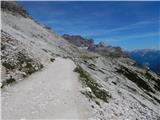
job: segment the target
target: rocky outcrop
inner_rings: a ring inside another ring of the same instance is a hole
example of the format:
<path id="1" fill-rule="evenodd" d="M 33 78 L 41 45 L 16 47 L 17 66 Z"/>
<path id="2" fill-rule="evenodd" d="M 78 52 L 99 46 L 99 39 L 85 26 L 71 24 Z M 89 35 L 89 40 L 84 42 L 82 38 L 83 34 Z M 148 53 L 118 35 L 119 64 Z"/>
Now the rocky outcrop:
<path id="1" fill-rule="evenodd" d="M 94 43 L 93 39 L 88 39 L 84 38 L 79 35 L 72 35 L 64 34 L 62 37 L 72 44 L 78 47 L 88 47 L 93 46 Z"/>
<path id="2" fill-rule="evenodd" d="M 113 57 L 126 57 L 126 56 L 125 52 L 124 54 L 121 48 L 119 47 L 106 46 L 106 45 L 100 42 L 101 43 L 92 46 L 88 48 L 89 51 L 96 52 L 104 56 L 107 56 L 110 57 L 108 56 Z"/>
<path id="3" fill-rule="evenodd" d="M 64 34 L 63 37 L 64 38 L 69 42 L 74 45 L 78 47 L 87 47 L 87 48 L 89 51 L 98 53 L 104 56 L 119 57 L 126 57 L 127 55 L 123 52 L 121 48 L 119 47 L 106 46 L 105 43 L 101 42 L 97 44 L 94 44 L 94 40 L 92 39 L 87 39 L 82 37 L 78 35 L 72 35 Z"/>
<path id="4" fill-rule="evenodd" d="M 12 12 L 14 14 L 18 14 L 24 17 L 29 17 L 29 15 L 27 11 L 21 6 L 16 3 L 18 2 L 12 1 L 2 1 L 1 4 L 1 8 L 4 10 Z"/>

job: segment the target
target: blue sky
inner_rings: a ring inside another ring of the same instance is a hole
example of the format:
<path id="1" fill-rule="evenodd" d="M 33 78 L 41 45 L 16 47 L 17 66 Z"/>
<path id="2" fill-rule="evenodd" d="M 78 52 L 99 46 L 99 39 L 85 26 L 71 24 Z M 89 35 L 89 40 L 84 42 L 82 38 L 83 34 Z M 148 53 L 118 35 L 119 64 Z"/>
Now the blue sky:
<path id="1" fill-rule="evenodd" d="M 141 49 L 147 48 L 154 49 L 160 49 L 160 2 L 110 2 L 106 1 L 96 2 L 85 2 L 87 1 L 81 2 L 75 2 L 71 1 L 65 2 L 57 2 L 53 1 L 43 2 L 33 2 L 29 1 L 25 2 L 23 1 L 19 3 L 24 6 L 32 17 L 40 22 L 49 26 L 60 35 L 66 34 L 79 35 L 83 36 L 87 38 L 93 38 L 97 44 L 100 41 L 106 42 L 104 43 L 115 46 L 119 46 L 126 50 Z"/>

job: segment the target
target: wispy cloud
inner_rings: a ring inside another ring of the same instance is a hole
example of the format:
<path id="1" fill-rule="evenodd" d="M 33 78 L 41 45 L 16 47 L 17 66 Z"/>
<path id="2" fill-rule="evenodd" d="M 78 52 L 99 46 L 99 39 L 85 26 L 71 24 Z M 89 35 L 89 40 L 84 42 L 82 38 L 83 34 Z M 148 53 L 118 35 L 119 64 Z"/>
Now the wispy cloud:
<path id="1" fill-rule="evenodd" d="M 158 39 L 160 36 L 160 32 L 153 32 L 151 33 L 139 34 L 135 35 L 131 35 L 121 36 L 117 36 L 109 38 L 106 37 L 105 39 L 108 41 L 122 41 L 132 39 L 138 39 L 150 37 L 157 36 Z M 104 38 L 103 37 L 103 39 L 104 39 Z"/>
<path id="2" fill-rule="evenodd" d="M 142 28 L 145 26 L 152 25 L 150 24 L 155 24 L 159 22 L 160 22 L 160 21 L 155 20 L 151 20 L 149 21 L 144 21 L 136 22 L 136 23 L 124 26 L 115 28 L 113 29 L 106 29 L 108 28 L 104 29 L 98 29 L 93 31 L 95 32 L 90 32 L 89 31 L 88 36 L 93 36 L 97 37 L 100 36 L 98 37 L 106 35 L 110 33 L 113 33 L 111 34 L 118 32 L 116 33 L 128 30 L 130 30 Z"/>
<path id="3" fill-rule="evenodd" d="M 145 47 L 156 46 L 160 32 L 159 25 L 160 25 L 159 12 L 159 8 L 160 4 L 157 2 L 97 2 L 50 2 L 21 2 L 27 9 L 32 16 L 43 23 L 48 25 L 58 32 L 60 34 L 68 33 L 69 34 L 78 34 L 86 37 L 95 39 L 96 42 L 101 41 L 109 41 L 115 45 L 119 45 L 125 47 L 131 48 L 133 41 L 138 42 L 132 47 L 136 47 L 139 45 L 140 49 L 142 46 Z M 146 44 L 147 45 L 143 44 L 147 40 Z M 140 45 L 139 42 L 143 43 Z M 125 46 L 124 44 L 125 41 Z"/>

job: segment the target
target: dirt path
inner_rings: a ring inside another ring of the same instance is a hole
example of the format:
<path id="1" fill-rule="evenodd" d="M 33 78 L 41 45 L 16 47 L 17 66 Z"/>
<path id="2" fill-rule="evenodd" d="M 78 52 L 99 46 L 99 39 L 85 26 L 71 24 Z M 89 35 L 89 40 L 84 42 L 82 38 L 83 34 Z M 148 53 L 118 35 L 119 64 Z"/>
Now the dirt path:
<path id="1" fill-rule="evenodd" d="M 10 87 L 2 92 L 2 118 L 5 119 L 81 119 L 86 117 L 87 109 L 85 105 L 85 101 L 83 100 L 82 96 L 79 91 L 79 84 L 77 75 L 73 71 L 75 67 L 75 65 L 72 61 L 67 59 L 57 58 L 54 62 L 43 70 L 34 74 L 27 79 L 11 87 Z"/>

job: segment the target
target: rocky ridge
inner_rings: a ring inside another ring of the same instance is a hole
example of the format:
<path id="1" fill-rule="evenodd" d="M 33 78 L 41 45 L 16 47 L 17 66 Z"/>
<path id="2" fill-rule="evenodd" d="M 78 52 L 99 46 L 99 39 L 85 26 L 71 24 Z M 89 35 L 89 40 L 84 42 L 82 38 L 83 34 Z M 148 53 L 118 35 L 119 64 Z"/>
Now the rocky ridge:
<path id="1" fill-rule="evenodd" d="M 94 43 L 93 39 L 88 39 L 84 38 L 79 35 L 72 35 L 64 34 L 62 37 L 72 44 L 78 47 L 89 47 L 94 45 Z"/>
<path id="2" fill-rule="evenodd" d="M 124 53 L 120 47 L 107 46 L 105 43 L 101 42 L 100 42 L 97 44 L 95 44 L 93 39 L 87 39 L 81 36 L 77 35 L 72 35 L 64 34 L 62 37 L 66 39 L 67 41 L 76 46 L 81 48 L 85 48 L 90 51 L 93 52 L 95 52 L 104 56 L 119 57 L 127 57 L 127 54 Z"/>

